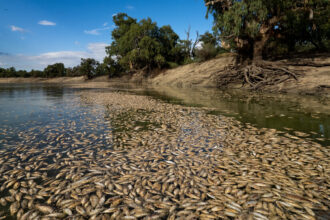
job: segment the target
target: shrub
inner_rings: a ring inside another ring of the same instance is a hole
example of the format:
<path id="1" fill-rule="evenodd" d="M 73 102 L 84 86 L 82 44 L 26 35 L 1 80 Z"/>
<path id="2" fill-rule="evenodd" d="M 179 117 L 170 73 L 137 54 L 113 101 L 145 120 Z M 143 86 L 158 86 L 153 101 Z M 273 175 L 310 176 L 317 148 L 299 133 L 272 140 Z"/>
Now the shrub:
<path id="1" fill-rule="evenodd" d="M 196 51 L 196 58 L 198 62 L 202 62 L 213 58 L 216 57 L 217 53 L 218 53 L 217 49 L 214 45 L 207 43 L 208 44 L 203 44 L 202 48 L 197 50 Z"/>

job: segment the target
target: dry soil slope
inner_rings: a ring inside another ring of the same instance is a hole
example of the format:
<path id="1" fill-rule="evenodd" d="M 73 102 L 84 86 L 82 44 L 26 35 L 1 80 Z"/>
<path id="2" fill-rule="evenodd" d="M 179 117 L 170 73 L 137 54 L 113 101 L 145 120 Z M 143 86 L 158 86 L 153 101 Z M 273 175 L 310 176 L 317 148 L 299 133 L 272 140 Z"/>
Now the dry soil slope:
<path id="1" fill-rule="evenodd" d="M 195 63 L 168 70 L 157 76 L 149 80 L 149 83 L 155 86 L 173 86 L 186 88 L 197 87 L 216 87 L 216 78 L 221 76 L 221 71 L 225 66 L 234 62 L 235 57 L 232 55 L 228 55 L 201 63 Z M 288 62 L 288 68 L 300 74 L 298 81 L 292 79 L 278 85 L 265 88 L 265 90 L 273 92 L 295 93 L 302 94 L 314 94 L 319 93 L 330 94 L 330 66 L 319 67 L 307 66 L 291 66 L 289 63 L 297 62 L 297 60 L 282 60 L 276 62 L 283 63 Z M 330 57 L 322 58 L 299 59 L 299 63 L 305 62 L 309 63 L 326 64 L 330 64 Z M 231 88 L 241 88 L 241 85 L 230 85 Z"/>
<path id="2" fill-rule="evenodd" d="M 154 85 L 169 86 L 174 86 L 186 88 L 197 86 L 204 87 L 216 87 L 216 78 L 219 73 L 219 71 L 223 69 L 228 64 L 233 62 L 234 58 L 233 56 L 225 56 L 227 57 L 222 57 L 210 60 L 206 62 L 200 63 L 194 63 L 178 67 L 178 68 L 168 70 L 159 75 L 154 78 L 150 79 L 150 83 Z"/>

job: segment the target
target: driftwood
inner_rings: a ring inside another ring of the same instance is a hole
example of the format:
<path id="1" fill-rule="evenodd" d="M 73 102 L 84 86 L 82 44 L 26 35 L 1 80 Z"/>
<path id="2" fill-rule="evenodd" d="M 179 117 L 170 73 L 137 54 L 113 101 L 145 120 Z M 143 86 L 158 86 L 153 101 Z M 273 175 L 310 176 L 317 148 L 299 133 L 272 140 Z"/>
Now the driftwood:
<path id="1" fill-rule="evenodd" d="M 219 88 L 223 88 L 228 86 L 229 84 L 236 83 L 242 83 L 243 86 L 247 84 L 251 89 L 255 90 L 259 90 L 269 85 L 274 85 L 279 84 L 286 81 L 290 79 L 298 80 L 298 74 L 290 70 L 284 66 L 277 64 L 276 66 L 273 64 L 265 62 L 259 62 L 254 64 L 243 66 L 245 65 L 240 65 L 236 66 L 232 65 L 227 66 L 224 70 L 221 70 L 218 79 L 217 83 Z"/>

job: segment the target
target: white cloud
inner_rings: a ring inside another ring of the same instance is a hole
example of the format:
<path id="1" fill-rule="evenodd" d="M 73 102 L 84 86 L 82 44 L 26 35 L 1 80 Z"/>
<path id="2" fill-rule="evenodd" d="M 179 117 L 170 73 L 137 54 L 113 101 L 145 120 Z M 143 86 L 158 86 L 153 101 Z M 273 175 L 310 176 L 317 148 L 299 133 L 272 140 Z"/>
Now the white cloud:
<path id="1" fill-rule="evenodd" d="M 20 32 L 26 32 L 26 30 L 20 27 L 19 27 L 12 25 L 10 27 L 13 32 L 17 32 L 15 31 Z"/>
<path id="2" fill-rule="evenodd" d="M 42 20 L 38 22 L 39 25 L 48 26 L 55 26 L 56 24 L 57 23 L 45 20 Z"/>
<path id="3" fill-rule="evenodd" d="M 108 24 L 108 22 L 106 22 L 102 25 L 105 26 L 109 25 Z"/>
<path id="4" fill-rule="evenodd" d="M 104 28 L 98 28 L 90 30 L 85 30 L 84 33 L 86 34 L 95 35 L 99 35 L 102 33 L 100 32 L 106 30 L 110 29 L 110 27 L 106 27 Z"/>
<path id="5" fill-rule="evenodd" d="M 135 7 L 131 5 L 127 5 L 126 8 L 126 9 L 131 10 L 135 9 L 133 8 Z"/>
<path id="6" fill-rule="evenodd" d="M 101 42 L 96 43 L 91 43 L 87 45 L 86 51 L 61 51 L 44 53 L 34 56 L 23 55 L 21 54 L 12 55 L 5 53 L 0 53 L 0 61 L 2 67 L 7 68 L 14 66 L 17 69 L 24 69 L 28 70 L 35 69 L 44 69 L 47 65 L 56 63 L 61 62 L 67 67 L 71 67 L 75 66 L 79 64 L 82 58 L 93 58 L 99 61 L 103 61 L 103 59 L 106 55 L 105 48 L 108 44 Z"/>
<path id="7" fill-rule="evenodd" d="M 106 55 L 105 51 L 105 47 L 109 46 L 108 44 L 101 42 L 97 42 L 99 43 L 90 43 L 87 48 L 90 55 L 97 60 L 102 61 L 103 59 Z"/>

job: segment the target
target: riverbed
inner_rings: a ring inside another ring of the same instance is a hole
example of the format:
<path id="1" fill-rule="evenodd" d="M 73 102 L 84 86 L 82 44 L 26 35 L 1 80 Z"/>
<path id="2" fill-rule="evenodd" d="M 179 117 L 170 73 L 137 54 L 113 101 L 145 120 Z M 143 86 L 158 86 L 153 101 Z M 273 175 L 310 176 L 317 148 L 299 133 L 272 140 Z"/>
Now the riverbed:
<path id="1" fill-rule="evenodd" d="M 99 86 L 63 86 L 48 84 L 3 84 L 0 88 L 0 211 L 2 218 L 35 219 L 39 218 L 100 219 L 197 219 L 221 219 L 239 218 L 274 219 L 278 218 L 305 219 L 327 219 L 329 211 L 329 191 L 330 157 L 329 149 L 330 123 L 328 101 L 311 97 L 281 96 L 254 94 L 241 94 L 234 91 L 222 92 L 210 89 L 196 90 L 169 88 L 141 88 L 129 85 L 117 87 L 105 85 Z"/>

